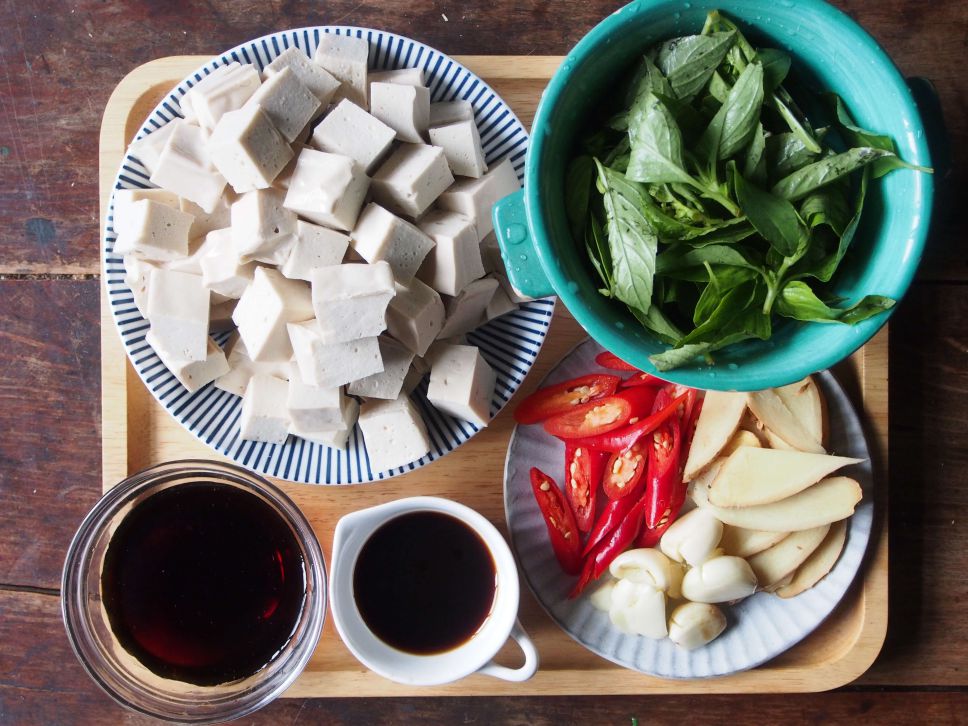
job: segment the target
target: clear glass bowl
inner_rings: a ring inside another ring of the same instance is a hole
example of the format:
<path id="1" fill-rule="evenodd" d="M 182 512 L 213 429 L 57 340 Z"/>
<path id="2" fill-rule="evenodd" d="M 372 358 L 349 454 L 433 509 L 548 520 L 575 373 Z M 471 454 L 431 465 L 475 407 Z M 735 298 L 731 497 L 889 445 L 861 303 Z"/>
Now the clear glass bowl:
<path id="1" fill-rule="evenodd" d="M 320 636 L 326 609 L 326 574 L 322 551 L 310 525 L 295 504 L 278 488 L 254 473 L 233 465 L 200 460 L 184 460 L 157 465 L 129 477 L 105 494 L 83 521 L 68 550 L 62 581 L 62 612 L 68 636 L 78 658 L 95 682 L 122 706 L 162 719 L 190 723 L 214 723 L 242 717 L 268 704 L 292 684 L 310 659 Z M 199 482 L 226 485 L 254 494 L 271 507 L 290 528 L 300 548 L 305 570 L 306 596 L 292 637 L 270 663 L 252 676 L 212 686 L 201 686 L 164 678 L 152 672 L 121 647 L 113 633 L 101 597 L 101 572 L 110 539 L 124 517 L 145 498 L 170 487 Z"/>

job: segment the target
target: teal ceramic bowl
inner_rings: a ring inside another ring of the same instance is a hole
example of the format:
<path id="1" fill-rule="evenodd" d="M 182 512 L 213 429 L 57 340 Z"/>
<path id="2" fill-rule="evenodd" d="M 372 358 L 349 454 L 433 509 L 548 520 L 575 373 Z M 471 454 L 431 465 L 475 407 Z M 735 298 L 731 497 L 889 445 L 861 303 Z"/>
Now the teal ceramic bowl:
<path id="1" fill-rule="evenodd" d="M 597 293 L 598 283 L 584 250 L 571 236 L 565 211 L 564 183 L 566 166 L 574 153 L 575 139 L 599 105 L 606 103 L 641 53 L 657 41 L 700 31 L 708 10 L 717 9 L 738 23 L 754 44 L 785 49 L 794 57 L 792 76 L 805 88 L 833 90 L 843 98 L 860 126 L 893 136 L 902 158 L 917 165 L 932 166 L 921 118 L 905 80 L 878 44 L 843 12 L 819 0 L 735 0 L 720 2 L 670 2 L 663 0 L 636 0 L 602 21 L 576 45 L 549 83 L 535 115 L 523 190 L 499 202 L 494 211 L 495 227 L 513 285 L 533 297 L 555 294 L 595 340 L 622 358 L 646 371 L 655 372 L 647 357 L 666 349 L 623 308 Z M 899 300 L 907 290 L 921 256 L 927 234 L 933 191 L 931 174 L 899 169 L 872 184 L 857 237 L 832 282 L 834 293 L 854 301 L 866 294 L 886 295 Z M 887 312 L 856 325 L 776 322 L 771 340 L 745 342 L 717 352 L 715 365 L 694 365 L 663 373 L 663 378 L 694 387 L 725 390 L 753 390 L 783 385 L 838 363 L 868 341 L 889 318 Z"/>

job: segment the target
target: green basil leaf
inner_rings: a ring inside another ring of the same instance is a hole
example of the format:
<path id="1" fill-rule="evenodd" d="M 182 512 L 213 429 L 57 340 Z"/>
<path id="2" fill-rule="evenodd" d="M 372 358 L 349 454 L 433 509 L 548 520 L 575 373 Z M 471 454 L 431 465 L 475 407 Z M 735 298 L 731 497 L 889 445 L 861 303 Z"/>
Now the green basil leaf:
<path id="1" fill-rule="evenodd" d="M 725 102 L 731 88 L 730 82 L 729 84 L 718 71 L 714 71 L 711 76 L 708 88 L 710 96 L 721 104 Z"/>
<path id="2" fill-rule="evenodd" d="M 663 372 L 672 370 L 694 362 L 699 357 L 708 353 L 712 346 L 708 343 L 700 343 L 670 349 L 661 353 L 652 355 L 648 358 L 658 371 Z"/>
<path id="3" fill-rule="evenodd" d="M 756 131 L 763 101 L 763 67 L 758 63 L 751 63 L 746 67 L 730 90 L 725 101 L 698 142 L 697 153 L 713 161 L 731 158 L 748 144 Z"/>
<path id="4" fill-rule="evenodd" d="M 762 185 L 767 182 L 766 159 L 766 136 L 762 123 L 757 123 L 754 133 L 742 157 L 743 167 L 743 175 L 753 183 Z"/>
<path id="5" fill-rule="evenodd" d="M 585 231 L 585 244 L 588 255 L 606 288 L 605 295 L 610 297 L 612 284 L 611 277 L 611 260 L 609 254 L 607 241 L 601 224 L 595 214 L 590 214 Z"/>
<path id="6" fill-rule="evenodd" d="M 590 156 L 582 155 L 573 159 L 569 165 L 566 175 L 565 195 L 566 211 L 574 239 L 579 240 L 583 239 L 585 225 L 588 215 L 590 194 L 593 187 L 596 173 L 594 162 Z"/>
<path id="7" fill-rule="evenodd" d="M 649 93 L 659 96 L 659 95 L 672 97 L 674 92 L 669 80 L 665 77 L 649 56 L 644 56 L 637 69 L 631 85 L 629 93 L 626 98 L 625 107 L 632 107 L 639 98 Z"/>
<path id="8" fill-rule="evenodd" d="M 718 266 L 714 268 L 707 263 L 706 267 L 709 277 L 709 281 L 697 301 L 693 315 L 694 324 L 698 325 L 712 315 L 719 302 L 726 293 L 742 284 L 754 279 L 758 273 L 751 269 L 731 266 Z"/>
<path id="9" fill-rule="evenodd" d="M 733 178 L 737 200 L 750 222 L 760 235 L 783 257 L 793 257 L 804 246 L 809 234 L 794 206 L 788 201 L 761 189 L 746 181 L 740 174 L 736 173 Z"/>
<path id="10" fill-rule="evenodd" d="M 740 217 L 727 220 L 724 224 L 709 228 L 707 232 L 689 237 L 681 238 L 693 247 L 702 247 L 710 245 L 731 245 L 746 239 L 757 232 L 747 218 Z"/>
<path id="11" fill-rule="evenodd" d="M 797 274 L 805 276 L 812 276 L 823 282 L 827 282 L 832 278 L 848 249 L 859 225 L 869 183 L 870 174 L 869 169 L 865 168 L 861 178 L 857 197 L 854 204 L 854 213 L 840 237 L 836 251 L 824 259 L 821 263 L 797 272 Z"/>
<path id="12" fill-rule="evenodd" d="M 652 305 L 647 313 L 632 307 L 628 308 L 634 317 L 645 327 L 658 337 L 660 341 L 672 345 L 683 336 L 683 332 L 662 313 L 658 306 Z"/>
<path id="13" fill-rule="evenodd" d="M 822 151 L 820 146 L 809 129 L 806 121 L 798 117 L 796 113 L 792 110 L 790 101 L 781 97 L 783 90 L 781 86 L 770 97 L 770 103 L 786 123 L 792 133 L 796 135 L 807 149 L 813 153 L 818 154 Z"/>
<path id="14" fill-rule="evenodd" d="M 707 84 L 711 75 L 722 62 L 735 37 L 733 31 L 708 35 L 696 35 L 677 38 L 664 42 L 659 48 L 656 61 L 658 67 L 668 80 L 676 97 L 685 100 L 689 100 L 696 96 Z"/>
<path id="15" fill-rule="evenodd" d="M 844 152 L 823 158 L 798 170 L 776 182 L 772 189 L 772 194 L 791 201 L 799 200 L 812 192 L 865 166 L 876 160 L 893 156 L 892 152 L 868 147 L 857 147 Z"/>
<path id="16" fill-rule="evenodd" d="M 759 270 L 759 266 L 745 256 L 740 245 L 710 245 L 697 248 L 693 248 L 683 245 L 668 248 L 658 255 L 656 263 L 656 273 L 673 276 L 677 272 L 690 268 L 701 267 L 705 264 L 716 265 L 730 265 Z"/>
<path id="17" fill-rule="evenodd" d="M 748 281 L 729 290 L 718 299 L 717 303 L 710 314 L 698 324 L 696 328 L 679 341 L 680 345 L 703 342 L 715 342 L 730 326 L 733 320 L 746 310 L 749 305 L 754 301 L 756 286 L 754 282 Z"/>
<path id="18" fill-rule="evenodd" d="M 789 281 L 782 289 L 774 307 L 777 313 L 785 317 L 807 322 L 856 324 L 893 307 L 896 303 L 892 298 L 876 295 L 868 295 L 848 308 L 831 308 L 821 301 L 806 283 L 799 281 Z"/>
<path id="19" fill-rule="evenodd" d="M 763 67 L 765 93 L 771 93 L 783 83 L 791 67 L 791 57 L 782 51 L 770 48 L 761 48 L 756 51 L 755 59 L 761 63 Z"/>
<path id="20" fill-rule="evenodd" d="M 770 135 L 766 140 L 766 155 L 770 180 L 774 182 L 811 163 L 817 159 L 818 155 L 808 149 L 799 136 L 791 132 L 783 132 Z"/>
<path id="21" fill-rule="evenodd" d="M 799 214 L 806 224 L 812 229 L 822 225 L 828 225 L 839 237 L 843 235 L 845 229 L 851 218 L 851 211 L 845 194 L 831 187 L 827 187 L 816 191 L 807 196 L 800 205 Z"/>
<path id="22" fill-rule="evenodd" d="M 604 191 L 604 202 L 607 218 L 607 234 L 612 273 L 612 292 L 615 297 L 629 305 L 647 313 L 651 305 L 658 241 L 650 225 L 642 213 L 643 199 L 647 194 L 642 186 L 629 181 L 626 177 L 607 168 L 596 160 L 600 184 Z"/>
<path id="23" fill-rule="evenodd" d="M 641 182 L 677 182 L 692 183 L 692 179 L 683 167 L 683 151 L 681 133 L 672 115 L 658 97 L 650 93 L 638 100 L 632 110 L 630 117 L 631 154 L 627 175 L 631 180 Z"/>

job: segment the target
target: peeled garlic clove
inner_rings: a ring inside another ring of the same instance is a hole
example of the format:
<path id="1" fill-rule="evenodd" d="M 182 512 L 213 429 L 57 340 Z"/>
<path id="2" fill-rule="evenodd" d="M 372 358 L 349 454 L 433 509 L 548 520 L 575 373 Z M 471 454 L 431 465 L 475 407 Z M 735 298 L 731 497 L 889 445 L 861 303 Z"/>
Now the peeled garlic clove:
<path id="1" fill-rule="evenodd" d="M 662 537 L 660 544 L 661 551 L 671 559 L 680 562 L 684 562 L 694 567 L 701 564 L 711 557 L 712 552 L 719 544 L 723 531 L 723 525 L 705 509 L 697 508 L 682 516 L 673 523 Z"/>
<path id="2" fill-rule="evenodd" d="M 626 579 L 617 580 L 612 595 L 609 616 L 613 624 L 620 630 L 626 633 L 641 635 L 654 639 L 661 639 L 666 637 L 668 633 L 666 618 L 666 599 L 664 594 L 650 585 L 637 583 Z"/>
<path id="3" fill-rule="evenodd" d="M 696 567 L 691 568 L 684 576 L 682 584 L 682 596 L 690 601 L 702 603 L 716 603 L 727 602 L 744 598 L 752 594 L 756 590 L 757 581 L 756 577 L 746 560 L 731 556 L 717 556 Z"/>
<path id="4" fill-rule="evenodd" d="M 678 599 L 682 597 L 681 587 L 683 578 L 686 570 L 685 566 L 677 562 L 670 562 L 670 571 L 671 577 L 669 586 L 666 591 L 667 596 L 672 599 Z"/>
<path id="5" fill-rule="evenodd" d="M 669 638 L 678 646 L 690 650 L 706 645 L 720 635 L 726 627 L 726 619 L 721 610 L 713 604 L 694 602 L 687 602 L 677 607 L 671 614 L 668 629 Z"/>
<path id="6" fill-rule="evenodd" d="M 618 581 L 613 579 L 606 581 L 600 586 L 590 595 L 589 599 L 594 608 L 608 613 L 611 606 L 612 596 L 612 592 Z"/>
<path id="7" fill-rule="evenodd" d="M 672 582 L 671 563 L 667 557 L 657 549 L 649 548 L 640 548 L 626 551 L 615 558 L 610 565 L 609 570 L 613 577 L 617 579 L 624 579 L 639 584 L 646 584 L 660 591 L 666 591 Z"/>

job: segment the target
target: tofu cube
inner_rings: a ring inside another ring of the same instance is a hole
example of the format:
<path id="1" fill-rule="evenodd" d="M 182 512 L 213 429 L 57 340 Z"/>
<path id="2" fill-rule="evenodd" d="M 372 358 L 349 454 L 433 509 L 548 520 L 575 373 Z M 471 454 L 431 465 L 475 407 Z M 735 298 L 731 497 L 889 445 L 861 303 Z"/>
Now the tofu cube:
<path id="1" fill-rule="evenodd" d="M 299 378 L 293 377 L 289 382 L 287 401 L 290 419 L 294 427 L 308 431 L 314 431 L 342 427 L 344 411 L 348 399 L 343 393 L 341 387 L 320 387 L 306 384 Z"/>
<path id="2" fill-rule="evenodd" d="M 351 243 L 355 251 L 368 262 L 385 261 L 390 265 L 394 276 L 399 282 L 408 283 L 417 272 L 427 254 L 434 246 L 434 241 L 418 228 L 374 203 L 370 203 L 362 212 L 351 234 Z"/>
<path id="3" fill-rule="evenodd" d="M 239 299 L 253 280 L 255 271 L 258 266 L 255 262 L 241 262 L 234 249 L 233 237 L 231 227 L 220 230 L 214 230 L 207 235 L 205 248 L 208 252 L 202 256 L 199 261 L 204 286 L 214 293 L 229 299 Z"/>
<path id="4" fill-rule="evenodd" d="M 231 188 L 227 187 L 211 212 L 207 212 L 195 203 L 187 199 L 178 198 L 178 207 L 184 212 L 192 215 L 194 219 L 189 234 L 190 240 L 205 237 L 209 232 L 214 230 L 228 228 L 231 223 L 231 206 L 237 197 Z"/>
<path id="5" fill-rule="evenodd" d="M 169 122 L 143 137 L 132 142 L 128 148 L 128 154 L 137 159 L 147 171 L 149 175 L 154 174 L 160 155 L 164 148 L 168 138 L 177 125 L 187 123 L 183 118 L 175 117 Z"/>
<path id="6" fill-rule="evenodd" d="M 182 385 L 192 394 L 219 377 L 229 372 L 229 367 L 223 350 L 209 337 L 207 344 L 207 353 L 205 359 L 200 361 L 189 361 L 180 359 L 164 349 L 152 330 L 148 330 L 145 339 L 152 347 L 163 363 Z"/>
<path id="7" fill-rule="evenodd" d="M 481 241 L 493 230 L 492 209 L 497 201 L 518 190 L 520 186 L 516 173 L 509 159 L 505 159 L 478 179 L 468 179 L 459 181 L 440 196 L 439 204 L 441 208 L 458 212 L 470 217 L 474 220 Z"/>
<path id="8" fill-rule="evenodd" d="M 197 204 L 207 213 L 211 213 L 216 209 L 226 187 L 226 179 L 213 167 L 208 150 L 209 134 L 199 127 L 181 122 L 170 133 L 150 178 L 153 184 Z"/>
<path id="9" fill-rule="evenodd" d="M 131 255 L 126 255 L 123 259 L 125 270 L 125 282 L 131 290 L 135 305 L 143 317 L 147 317 L 147 298 L 151 272 L 160 266 Z"/>
<path id="10" fill-rule="evenodd" d="M 201 127 L 209 131 L 213 130 L 226 112 L 239 109 L 259 87 L 261 80 L 258 72 L 253 65 L 234 62 L 220 66 L 202 79 L 186 92 L 180 103 L 184 109 L 189 104 Z"/>
<path id="11" fill-rule="evenodd" d="M 319 100 L 291 68 L 286 67 L 269 77 L 248 100 L 243 108 L 254 105 L 261 107 L 272 124 L 287 142 L 293 143 L 310 122 L 319 115 L 321 105 Z"/>
<path id="12" fill-rule="evenodd" d="M 236 255 L 241 262 L 257 261 L 279 265 L 286 260 L 296 239 L 297 218 L 295 213 L 284 206 L 286 195 L 283 191 L 275 189 L 254 190 L 243 195 L 231 206 L 231 224 L 233 245 Z"/>
<path id="13" fill-rule="evenodd" d="M 389 304 L 386 315 L 388 332 L 397 340 L 418 356 L 423 356 L 439 334 L 445 318 L 445 308 L 440 296 L 436 291 L 416 277 L 406 284 L 396 283 L 396 294 Z"/>
<path id="14" fill-rule="evenodd" d="M 284 51 L 263 69 L 263 79 L 266 80 L 286 69 L 290 70 L 317 98 L 320 104 L 319 113 L 324 112 L 341 83 L 320 66 L 310 60 L 308 56 L 297 47 L 290 47 Z"/>
<path id="15" fill-rule="evenodd" d="M 148 287 L 147 314 L 155 338 L 163 349 L 172 357 L 186 361 L 202 361 L 206 360 L 209 322 L 210 293 L 202 284 L 202 276 L 156 268 L 151 271 Z"/>
<path id="16" fill-rule="evenodd" d="M 433 352 L 427 398 L 437 409 L 456 418 L 466 420 L 478 426 L 487 426 L 490 419 L 490 403 L 496 383 L 496 375 L 475 346 L 440 344 Z"/>
<path id="17" fill-rule="evenodd" d="M 323 387 L 341 386 L 359 378 L 383 371 L 383 365 L 377 337 L 328 344 L 324 342 L 315 320 L 299 323 L 289 324 L 288 330 L 300 375 L 303 381 L 312 385 Z"/>
<path id="18" fill-rule="evenodd" d="M 212 162 L 237 193 L 241 193 L 268 188 L 293 156 L 293 152 L 287 141 L 276 128 L 267 113 L 257 104 L 246 104 L 244 108 L 224 114 L 212 133 L 209 145 L 209 150 Z"/>
<path id="19" fill-rule="evenodd" d="M 466 120 L 474 121 L 474 113 L 472 104 L 468 101 L 464 100 L 455 100 L 457 101 L 439 102 L 430 104 L 429 115 L 429 124 L 430 128 L 447 125 Z"/>
<path id="20" fill-rule="evenodd" d="M 285 207 L 310 221 L 338 230 L 349 231 L 354 227 L 371 181 L 359 163 L 347 156 L 306 149 L 300 153 L 285 198 Z"/>
<path id="21" fill-rule="evenodd" d="M 246 388 L 243 398 L 240 420 L 240 438 L 249 441 L 256 441 L 277 444 L 283 444 L 288 439 L 290 422 L 287 404 L 288 383 L 284 380 L 269 375 L 253 375 Z"/>
<path id="22" fill-rule="evenodd" d="M 441 148 L 422 144 L 402 144 L 377 171 L 372 180 L 373 198 L 379 203 L 391 211 L 415 218 L 421 216 L 440 195 L 453 183 L 454 179 Z"/>
<path id="23" fill-rule="evenodd" d="M 291 433 L 313 442 L 322 444 L 331 448 L 345 448 L 350 433 L 358 420 L 360 405 L 354 398 L 343 398 L 346 403 L 343 421 L 339 426 L 313 430 L 306 430 L 294 423 L 290 427 Z"/>
<path id="24" fill-rule="evenodd" d="M 340 265 L 350 242 L 350 237 L 330 229 L 299 220 L 296 225 L 296 239 L 285 262 L 280 269 L 283 275 L 291 279 L 311 280 L 312 272 L 318 268 Z"/>
<path id="25" fill-rule="evenodd" d="M 473 120 L 465 120 L 450 124 L 429 129 L 429 135 L 431 143 L 443 149 L 452 173 L 456 176 L 479 178 L 487 171 L 487 167 L 477 126 Z"/>
<path id="26" fill-rule="evenodd" d="M 435 247 L 430 251 L 418 273 L 420 278 L 440 293 L 455 297 L 473 280 L 485 275 L 477 232 L 471 218 L 457 213 L 444 210 L 436 210 L 425 216 L 418 225 L 435 243 Z"/>
<path id="27" fill-rule="evenodd" d="M 314 62 L 323 68 L 342 84 L 333 97 L 333 102 L 346 98 L 365 108 L 367 104 L 367 74 L 369 47 L 367 39 L 329 33 L 325 33 L 320 36 L 319 44 L 313 57 Z"/>
<path id="28" fill-rule="evenodd" d="M 359 425 L 365 441 L 370 468 L 375 473 L 394 469 L 404 466 L 425 456 L 430 452 L 430 442 L 425 425 L 416 407 L 408 397 L 402 396 L 392 401 L 373 400 L 362 405 L 359 418 Z"/>
<path id="29" fill-rule="evenodd" d="M 485 318 L 489 321 L 513 311 L 517 310 L 518 306 L 512 301 L 502 287 L 499 286 L 495 291 L 491 300 L 488 304 L 485 313 Z"/>
<path id="30" fill-rule="evenodd" d="M 112 226 L 117 236 L 113 249 L 115 254 L 122 255 L 129 254 L 133 249 L 134 243 L 133 236 L 137 234 L 138 216 L 132 206 L 136 202 L 148 199 L 175 209 L 181 209 L 178 196 L 166 190 L 150 188 L 148 189 L 118 189 L 114 191 L 113 204 L 114 205 Z"/>
<path id="31" fill-rule="evenodd" d="M 370 84 L 370 111 L 375 117 L 394 130 L 398 140 L 413 143 L 423 143 L 428 130 L 430 98 L 429 90 L 421 85 L 407 85 L 389 82 L 378 82 Z"/>
<path id="32" fill-rule="evenodd" d="M 368 78 L 372 88 L 372 83 L 394 83 L 415 86 L 426 86 L 421 68 L 403 68 L 369 73 Z"/>
<path id="33" fill-rule="evenodd" d="M 144 198 L 133 202 L 123 201 L 120 209 L 116 209 L 116 229 L 120 227 L 119 235 L 114 248 L 115 254 L 130 255 L 157 262 L 176 260 L 189 254 L 189 234 L 193 220 L 192 216 L 182 212 L 176 208 L 150 198 Z"/>
<path id="34" fill-rule="evenodd" d="M 242 294 L 233 316 L 249 356 L 256 361 L 289 361 L 293 352 L 286 326 L 287 323 L 310 320 L 313 316 L 310 288 L 305 283 L 286 279 L 276 270 L 259 266 L 255 271 L 253 281 Z"/>
<path id="35" fill-rule="evenodd" d="M 396 134 L 395 130 L 347 99 L 344 99 L 322 119 L 315 129 L 312 136 L 312 146 L 322 151 L 347 156 L 355 160 L 367 173 L 371 172 L 384 157 L 389 150 Z"/>
<path id="36" fill-rule="evenodd" d="M 430 370 L 430 368 L 422 357 L 414 357 L 410 367 L 404 379 L 402 387 L 402 392 L 407 395 L 411 394 L 417 387 Z"/>
<path id="37" fill-rule="evenodd" d="M 390 267 L 386 262 L 379 261 L 373 264 L 348 264 L 317 268 L 311 273 L 312 299 L 320 335 L 325 343 L 335 343 L 376 336 L 386 329 L 385 313 L 388 303 L 395 294 L 394 280 Z"/>
<path id="38" fill-rule="evenodd" d="M 501 250 L 495 235 L 492 230 L 480 243 L 483 265 L 486 272 L 490 274 L 494 273 L 502 275 L 506 275 L 506 267 L 502 255 Z"/>
<path id="39" fill-rule="evenodd" d="M 230 370 L 215 381 L 215 387 L 240 396 L 244 395 L 247 386 L 253 375 L 265 375 L 287 380 L 291 379 L 293 371 L 293 365 L 290 360 L 282 361 L 252 361 L 237 330 L 226 344 L 227 360 Z"/>
<path id="40" fill-rule="evenodd" d="M 414 357 L 414 353 L 401 344 L 388 337 L 383 336 L 378 339 L 384 370 L 366 377 L 350 382 L 348 388 L 348 393 L 358 396 L 391 400 L 397 398 L 402 390 L 405 378 L 409 370 Z"/>
<path id="41" fill-rule="evenodd" d="M 467 333 L 485 322 L 487 308 L 494 296 L 495 292 L 500 286 L 496 279 L 485 277 L 468 283 L 458 296 L 449 299 L 445 304 L 446 320 L 439 334 L 439 338 L 447 338 Z"/>

